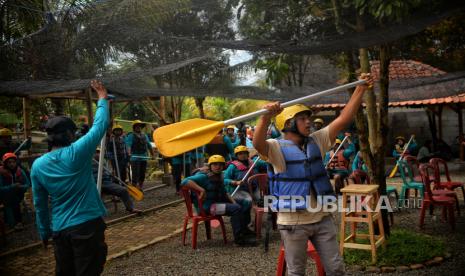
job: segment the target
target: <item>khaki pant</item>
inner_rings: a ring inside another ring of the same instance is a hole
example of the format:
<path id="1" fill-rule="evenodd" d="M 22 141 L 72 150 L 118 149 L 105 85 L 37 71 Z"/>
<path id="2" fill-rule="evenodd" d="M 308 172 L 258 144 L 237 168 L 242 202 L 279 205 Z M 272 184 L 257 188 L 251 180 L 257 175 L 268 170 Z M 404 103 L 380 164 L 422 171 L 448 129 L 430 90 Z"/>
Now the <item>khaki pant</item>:
<path id="1" fill-rule="evenodd" d="M 327 216 L 319 222 L 311 224 L 295 225 L 279 225 L 278 228 L 280 231 L 281 237 L 284 243 L 285 253 L 285 257 L 287 264 L 288 275 L 305 275 L 306 262 L 308 257 L 307 252 L 307 241 L 310 240 L 317 251 L 324 266 L 325 271 L 327 276 L 334 275 L 345 275 L 345 269 L 343 260 L 339 253 L 339 247 L 336 238 L 336 226 L 331 216 Z"/>

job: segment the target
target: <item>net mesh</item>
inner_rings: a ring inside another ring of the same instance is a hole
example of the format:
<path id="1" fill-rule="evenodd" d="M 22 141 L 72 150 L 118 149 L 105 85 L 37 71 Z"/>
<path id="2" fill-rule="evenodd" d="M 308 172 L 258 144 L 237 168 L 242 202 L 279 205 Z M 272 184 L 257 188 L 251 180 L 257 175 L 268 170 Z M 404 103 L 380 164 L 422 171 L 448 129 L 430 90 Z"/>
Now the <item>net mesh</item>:
<path id="1" fill-rule="evenodd" d="M 342 76 L 342 70 L 334 66 L 334 61 L 341 52 L 398 41 L 407 36 L 413 35 L 446 18 L 463 12 L 465 4 L 461 1 L 422 1 L 422 5 L 415 7 L 401 6 L 408 14 L 407 19 L 376 20 L 366 12 L 356 20 L 352 1 L 206 0 L 122 0 L 12 1 L 0 0 L 2 19 L 1 30 L 0 60 L 3 65 L 0 71 L 0 94 L 10 96 L 23 96 L 38 95 L 86 89 L 91 78 L 100 78 L 121 99 L 126 99 L 169 95 L 202 97 L 211 95 L 237 98 L 284 100 L 335 86 Z M 251 71 L 257 58 L 274 57 L 282 55 L 300 60 L 306 58 L 305 62 L 292 64 L 305 80 L 294 87 L 287 87 L 286 82 L 276 83 L 274 88 L 241 85 L 240 80 Z M 463 91 L 463 73 L 449 75 L 392 82 L 390 95 L 393 100 L 413 95 L 415 89 L 434 86 L 434 95 L 453 95 Z M 231 55 L 238 55 L 228 49 L 251 51 L 252 60 L 231 66 Z M 339 3 L 339 10 L 333 3 Z"/>

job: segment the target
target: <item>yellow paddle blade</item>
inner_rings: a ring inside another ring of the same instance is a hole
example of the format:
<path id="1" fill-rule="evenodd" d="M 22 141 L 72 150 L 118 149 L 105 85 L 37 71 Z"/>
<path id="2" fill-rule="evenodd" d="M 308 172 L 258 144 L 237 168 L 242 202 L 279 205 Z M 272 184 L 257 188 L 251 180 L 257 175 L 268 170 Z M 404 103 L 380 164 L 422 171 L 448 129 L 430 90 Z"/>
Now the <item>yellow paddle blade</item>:
<path id="1" fill-rule="evenodd" d="M 144 197 L 144 195 L 142 191 L 141 191 L 136 187 L 130 184 L 128 184 L 126 185 L 129 195 L 132 197 L 137 201 L 141 201 Z"/>
<path id="2" fill-rule="evenodd" d="M 220 122 L 203 119 L 192 119 L 157 128 L 153 134 L 153 137 L 155 144 L 162 155 L 168 157 L 172 157 L 194 149 L 210 142 L 224 126 L 224 122 Z"/>
<path id="3" fill-rule="evenodd" d="M 389 178 L 393 178 L 397 172 L 398 168 L 398 167 L 397 163 L 396 165 L 391 172 L 389 176 Z"/>

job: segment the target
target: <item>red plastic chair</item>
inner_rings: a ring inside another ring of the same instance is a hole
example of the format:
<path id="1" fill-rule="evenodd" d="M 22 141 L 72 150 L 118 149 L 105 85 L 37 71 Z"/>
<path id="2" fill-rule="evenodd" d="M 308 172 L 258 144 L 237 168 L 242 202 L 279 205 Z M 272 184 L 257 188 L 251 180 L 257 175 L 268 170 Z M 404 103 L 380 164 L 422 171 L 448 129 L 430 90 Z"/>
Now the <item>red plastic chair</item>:
<path id="1" fill-rule="evenodd" d="M 429 163 L 433 166 L 434 170 L 434 188 L 437 189 L 446 189 L 452 191 L 460 187 L 465 200 L 465 194 L 464 183 L 460 182 L 452 181 L 449 174 L 447 163 L 445 160 L 438 158 L 432 158 Z M 441 166 L 443 167 L 446 177 L 447 181 L 442 182 L 440 178 L 441 170 Z"/>
<path id="2" fill-rule="evenodd" d="M 195 249 L 197 248 L 197 240 L 198 222 L 204 221 L 206 232 L 207 240 L 211 240 L 211 228 L 210 221 L 214 220 L 218 220 L 220 224 L 222 232 L 224 242 L 226 245 L 227 241 L 226 232 L 224 222 L 221 216 L 217 215 L 215 216 L 207 214 L 203 208 L 203 203 L 199 196 L 199 192 L 188 187 L 183 186 L 181 190 L 182 195 L 185 201 L 187 209 L 187 214 L 185 215 L 183 229 L 182 237 L 183 245 L 186 246 L 186 238 L 187 226 L 190 219 L 192 219 L 192 248 Z M 191 196 L 196 195 L 199 208 L 198 206 L 198 214 L 194 214 L 192 201 Z"/>
<path id="3" fill-rule="evenodd" d="M 425 193 L 421 208 L 420 219 L 420 226 L 422 229 L 424 225 L 424 221 L 425 213 L 426 209 L 430 207 L 434 208 L 434 206 L 443 206 L 443 216 L 447 221 L 447 216 L 452 229 L 455 229 L 455 221 L 454 208 L 456 204 L 456 199 L 450 196 L 440 195 L 435 195 L 431 189 L 430 175 L 429 171 L 435 171 L 435 168 L 430 164 L 421 164 L 420 167 L 420 171 L 422 178 L 423 183 L 425 187 Z"/>
<path id="4" fill-rule="evenodd" d="M 253 192 L 253 183 L 256 182 L 259 189 L 260 194 L 260 198 L 264 198 L 264 196 L 269 195 L 268 186 L 268 178 L 267 174 L 256 174 L 248 178 L 248 184 L 249 192 L 252 196 Z M 255 217 L 254 223 L 255 225 L 255 230 L 258 240 L 261 236 L 261 230 L 262 226 L 263 216 L 265 212 L 265 208 L 257 206 L 255 201 L 252 207 L 254 211 Z M 273 213 L 273 229 L 276 230 L 277 228 L 276 221 L 277 217 L 276 213 Z"/>
<path id="5" fill-rule="evenodd" d="M 323 276 L 325 275 L 324 266 L 322 265 L 321 260 L 316 250 L 313 245 L 309 240 L 308 242 L 307 255 L 314 260 L 317 268 L 318 274 L 319 276 Z M 285 251 L 283 246 L 281 244 L 280 253 L 278 259 L 277 270 L 276 275 L 278 276 L 282 276 L 286 275 L 286 270 Z"/>

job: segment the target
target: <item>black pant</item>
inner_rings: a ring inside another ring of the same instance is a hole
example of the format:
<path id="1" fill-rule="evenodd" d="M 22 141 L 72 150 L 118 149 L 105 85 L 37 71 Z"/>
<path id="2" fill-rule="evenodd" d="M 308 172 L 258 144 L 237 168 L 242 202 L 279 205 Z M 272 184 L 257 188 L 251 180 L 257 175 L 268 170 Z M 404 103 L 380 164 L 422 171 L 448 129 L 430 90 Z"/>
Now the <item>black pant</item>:
<path id="1" fill-rule="evenodd" d="M 130 164 L 131 164 L 132 176 L 132 183 L 138 185 L 142 188 L 143 183 L 145 179 L 145 175 L 147 166 L 147 161 L 131 161 Z"/>
<path id="2" fill-rule="evenodd" d="M 99 275 L 103 272 L 103 268 L 106 261 L 107 249 L 104 233 L 106 226 L 102 218 L 97 218 L 78 225 L 67 228 L 53 234 L 55 259 L 56 259 L 56 275 L 60 276 L 89 275 Z"/>
<path id="3" fill-rule="evenodd" d="M 129 195 L 128 190 L 124 187 L 115 183 L 103 183 L 102 181 L 102 193 L 119 197 L 122 201 L 126 208 L 126 210 L 131 211 L 134 209 L 133 203 Z"/>
<path id="4" fill-rule="evenodd" d="M 124 158 L 118 156 L 118 165 L 119 170 L 121 179 L 124 183 L 125 182 L 127 178 L 127 161 L 123 159 L 124 160 L 119 159 L 120 158 Z M 111 162 L 113 167 L 115 171 L 115 173 L 117 172 L 116 169 L 116 163 L 114 159 L 112 159 Z"/>
<path id="5" fill-rule="evenodd" d="M 172 173 L 176 187 L 176 191 L 179 191 L 180 189 L 180 185 L 183 171 L 182 168 L 182 164 L 173 164 L 172 167 Z M 186 163 L 185 165 L 184 172 L 184 177 L 189 177 L 191 174 L 191 165 L 190 163 Z"/>

